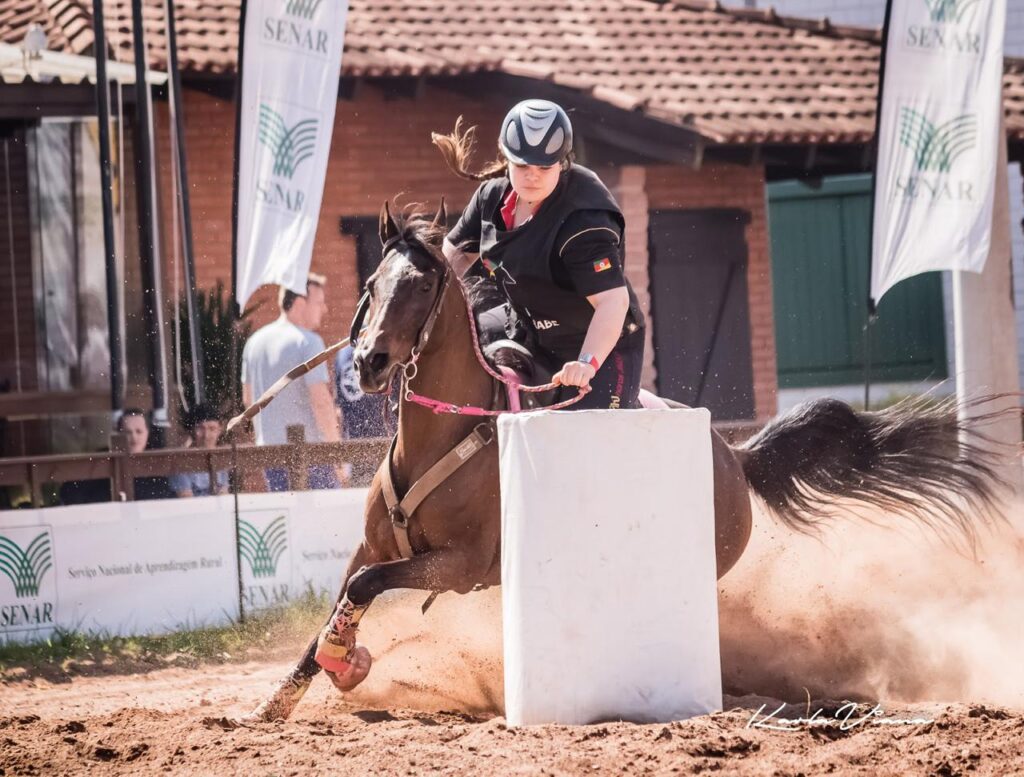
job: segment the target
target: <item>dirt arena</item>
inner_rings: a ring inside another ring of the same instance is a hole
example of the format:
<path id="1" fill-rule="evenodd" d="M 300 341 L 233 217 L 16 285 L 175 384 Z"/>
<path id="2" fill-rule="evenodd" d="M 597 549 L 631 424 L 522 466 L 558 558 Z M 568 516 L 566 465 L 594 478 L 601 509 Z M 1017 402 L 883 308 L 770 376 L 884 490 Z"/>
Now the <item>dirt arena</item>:
<path id="1" fill-rule="evenodd" d="M 360 691 L 344 699 L 320 677 L 289 722 L 239 727 L 232 720 L 251 709 L 286 671 L 306 634 L 263 654 L 195 666 L 181 656 L 147 666 L 64 666 L 31 671 L 16 667 L 4 673 L 0 687 L 0 775 L 97 774 L 466 774 L 666 774 L 714 772 L 749 775 L 1024 775 L 1024 606 L 1024 549 L 1009 531 L 986 536 L 976 559 L 941 546 L 916 530 L 885 531 L 863 523 L 841 525 L 818 540 L 798 538 L 759 515 L 752 548 L 721 586 L 721 630 L 725 712 L 667 724 L 607 723 L 581 727 L 549 726 L 509 730 L 502 719 L 499 592 L 441 597 L 426 617 L 419 614 L 420 597 L 398 599 L 370 611 L 361 634 L 377 662 Z M 816 714 L 816 722 L 781 730 L 764 727 Z M 854 711 L 846 700 L 862 702 Z"/>

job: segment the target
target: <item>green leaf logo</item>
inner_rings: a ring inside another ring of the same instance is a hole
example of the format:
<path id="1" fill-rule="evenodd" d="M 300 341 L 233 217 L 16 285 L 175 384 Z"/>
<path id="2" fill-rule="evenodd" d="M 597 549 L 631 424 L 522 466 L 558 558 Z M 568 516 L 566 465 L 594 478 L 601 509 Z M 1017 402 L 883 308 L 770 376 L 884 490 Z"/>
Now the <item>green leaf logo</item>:
<path id="1" fill-rule="evenodd" d="M 955 160 L 975 144 L 977 137 L 977 121 L 975 115 L 965 114 L 937 126 L 921 113 L 910 108 L 905 107 L 901 109 L 899 135 L 900 143 L 913 151 L 915 169 L 920 172 L 949 172 Z"/>
<path id="2" fill-rule="evenodd" d="M 248 563 L 254 577 L 271 577 L 275 575 L 278 562 L 287 545 L 287 537 L 285 516 L 281 515 L 269 523 L 262 533 L 255 526 L 247 521 L 240 519 L 238 532 L 241 555 Z"/>
<path id="3" fill-rule="evenodd" d="M 290 15 L 310 20 L 316 13 L 322 1 L 323 0 L 287 0 L 285 11 Z"/>
<path id="4" fill-rule="evenodd" d="M 924 0 L 932 22 L 941 23 L 951 22 L 956 23 L 962 21 L 968 9 L 977 4 L 980 0 Z"/>
<path id="5" fill-rule="evenodd" d="M 302 162 L 313 155 L 316 146 L 317 126 L 317 119 L 305 119 L 288 128 L 282 116 L 267 105 L 261 103 L 259 119 L 259 142 L 270 149 L 274 159 L 273 174 L 291 179 L 295 171 Z"/>
<path id="6" fill-rule="evenodd" d="M 0 535 L 0 571 L 12 581 L 16 596 L 20 598 L 38 595 L 43 576 L 52 566 L 51 541 L 48 532 L 43 531 L 29 543 L 27 548 L 23 549 L 20 545 L 7 537 Z"/>

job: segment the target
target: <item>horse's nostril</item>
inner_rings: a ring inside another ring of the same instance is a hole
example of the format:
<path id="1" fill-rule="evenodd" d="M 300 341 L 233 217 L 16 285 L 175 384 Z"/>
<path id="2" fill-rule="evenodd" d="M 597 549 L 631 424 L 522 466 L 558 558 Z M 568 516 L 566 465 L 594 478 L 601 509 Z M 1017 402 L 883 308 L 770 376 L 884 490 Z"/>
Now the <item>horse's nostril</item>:
<path id="1" fill-rule="evenodd" d="M 369 366 L 373 374 L 382 372 L 387 367 L 389 359 L 387 352 L 377 352 L 370 357 L 369 362 Z"/>

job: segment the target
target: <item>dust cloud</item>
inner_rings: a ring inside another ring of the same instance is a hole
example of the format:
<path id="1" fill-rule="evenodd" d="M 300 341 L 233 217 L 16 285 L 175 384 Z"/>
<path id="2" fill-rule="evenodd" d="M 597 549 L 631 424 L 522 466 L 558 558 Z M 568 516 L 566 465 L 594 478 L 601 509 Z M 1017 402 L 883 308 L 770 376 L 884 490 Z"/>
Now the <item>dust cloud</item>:
<path id="1" fill-rule="evenodd" d="M 1007 527 L 980 532 L 977 559 L 938 540 L 933 533 L 875 514 L 870 522 L 838 518 L 816 539 L 793 533 L 757 510 L 752 542 L 738 565 L 719 583 L 723 689 L 729 695 L 755 694 L 795 702 L 823 698 L 894 702 L 974 701 L 1024 709 L 1024 664 L 1018 659 L 1024 633 L 1024 536 Z M 500 714 L 503 708 L 500 589 L 464 595 L 442 594 L 424 616 L 419 610 L 426 594 L 406 592 L 375 603 L 363 621 L 360 639 L 374 654 L 375 666 L 352 700 L 387 707 L 457 710 L 473 714 Z M 1016 516 L 1024 516 L 1024 504 L 1016 504 Z"/>

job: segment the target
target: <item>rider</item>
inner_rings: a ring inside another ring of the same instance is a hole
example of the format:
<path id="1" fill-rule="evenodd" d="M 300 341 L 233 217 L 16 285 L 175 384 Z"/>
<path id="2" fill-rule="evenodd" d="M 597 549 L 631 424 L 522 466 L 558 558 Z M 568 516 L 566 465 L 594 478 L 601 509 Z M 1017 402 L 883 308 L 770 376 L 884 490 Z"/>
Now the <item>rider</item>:
<path id="1" fill-rule="evenodd" d="M 478 174 L 465 169 L 475 128 L 461 134 L 458 122 L 452 135 L 433 137 L 450 168 L 461 177 L 483 181 L 444 242 L 444 252 L 460 275 L 467 271 L 493 279 L 504 292 L 514 317 L 531 325 L 542 357 L 557 371 L 553 380 L 567 387 L 591 386 L 591 392 L 571 409 L 637 407 L 645 338 L 644 320 L 633 291 L 623 272 L 624 215 L 610 192 L 592 171 L 572 161 L 573 129 L 564 109 L 546 100 L 528 100 L 513 106 L 503 121 L 498 144 L 502 156 Z"/>

